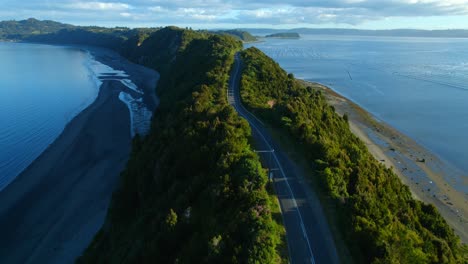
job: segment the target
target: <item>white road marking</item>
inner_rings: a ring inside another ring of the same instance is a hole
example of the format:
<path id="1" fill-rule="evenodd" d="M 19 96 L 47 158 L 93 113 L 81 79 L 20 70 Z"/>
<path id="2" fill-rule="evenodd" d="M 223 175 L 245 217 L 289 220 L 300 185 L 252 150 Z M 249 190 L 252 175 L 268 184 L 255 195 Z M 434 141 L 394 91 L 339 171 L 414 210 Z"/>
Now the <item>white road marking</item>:
<path id="1" fill-rule="evenodd" d="M 286 183 L 288 187 L 290 194 L 292 198 L 293 204 L 299 217 L 301 224 L 302 231 L 308 246 L 309 253 L 311 254 L 311 263 L 315 264 L 314 256 L 311 247 L 309 239 L 306 232 L 303 219 L 301 213 L 299 209 L 293 192 L 291 188 L 288 180 L 279 160 L 273 151 L 273 156 Z M 239 107 L 251 115 L 256 119 L 263 125 L 263 123 L 256 118 L 253 114 L 246 110 L 243 106 L 241 102 L 237 103 L 235 99 L 234 85 L 236 78 L 233 78 L 231 87 L 228 87 L 228 98 L 229 96 L 229 90 L 232 90 L 231 93 L 234 98 L 234 106 L 238 113 L 242 115 L 238 108 Z M 247 117 L 244 117 L 257 132 L 262 138 L 265 143 L 269 149 L 273 149 L 264 136 L 260 131 L 255 125 L 254 123 L 250 121 Z M 236 71 L 234 76 L 238 76 L 237 75 L 239 71 L 239 66 L 237 63 Z M 238 59 L 237 54 L 235 59 Z"/>

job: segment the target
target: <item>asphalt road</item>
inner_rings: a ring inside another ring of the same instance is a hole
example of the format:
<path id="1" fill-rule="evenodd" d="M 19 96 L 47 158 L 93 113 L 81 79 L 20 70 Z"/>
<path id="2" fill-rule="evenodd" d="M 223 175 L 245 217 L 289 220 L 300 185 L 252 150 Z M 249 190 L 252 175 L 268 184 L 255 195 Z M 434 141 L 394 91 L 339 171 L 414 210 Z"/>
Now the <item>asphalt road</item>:
<path id="1" fill-rule="evenodd" d="M 272 176 L 275 188 L 280 204 L 286 231 L 290 260 L 293 264 L 300 263 L 339 263 L 339 259 L 334 242 L 322 209 L 319 200 L 306 183 L 303 182 L 299 167 L 286 155 L 272 139 L 261 120 L 260 120 L 247 110 L 241 103 L 239 90 L 241 75 L 241 68 L 242 62 L 239 54 L 235 54 L 235 63 L 229 83 L 228 96 L 228 101 L 236 110 L 240 115 L 248 121 L 252 129 L 252 134 L 256 144 L 257 149 L 262 152 L 263 156 L 270 155 L 267 159 L 272 172 Z"/>

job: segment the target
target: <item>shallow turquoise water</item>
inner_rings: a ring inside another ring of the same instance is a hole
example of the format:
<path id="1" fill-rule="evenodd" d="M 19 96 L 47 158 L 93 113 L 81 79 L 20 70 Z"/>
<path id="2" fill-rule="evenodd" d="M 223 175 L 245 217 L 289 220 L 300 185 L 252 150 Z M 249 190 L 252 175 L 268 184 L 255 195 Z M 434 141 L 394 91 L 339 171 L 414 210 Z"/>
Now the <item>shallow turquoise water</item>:
<path id="1" fill-rule="evenodd" d="M 73 48 L 31 44 L 7 43 L 0 43 L 0 191 L 8 184 L 50 145 L 63 130 L 68 121 L 93 102 L 97 96 L 99 88 L 88 65 L 92 59 L 88 53 Z"/>

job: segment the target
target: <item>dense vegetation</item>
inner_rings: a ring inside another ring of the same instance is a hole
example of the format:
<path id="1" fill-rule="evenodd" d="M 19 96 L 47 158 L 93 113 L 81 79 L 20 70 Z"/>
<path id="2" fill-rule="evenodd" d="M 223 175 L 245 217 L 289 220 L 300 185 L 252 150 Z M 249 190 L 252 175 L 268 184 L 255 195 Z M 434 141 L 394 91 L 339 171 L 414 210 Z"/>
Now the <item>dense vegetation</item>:
<path id="1" fill-rule="evenodd" d="M 258 157 L 249 146 L 250 130 L 247 122 L 240 118 L 226 100 L 226 89 L 234 53 L 242 48 L 241 42 L 228 35 L 234 35 L 238 38 L 249 38 L 241 32 L 219 32 L 215 34 L 204 31 L 183 30 L 175 27 L 139 29 L 90 27 L 80 27 L 53 22 L 31 19 L 23 21 L 9 21 L 0 23 L 0 39 L 58 44 L 74 44 L 99 46 L 115 50 L 130 60 L 158 70 L 162 75 L 157 89 L 162 102 L 154 116 L 152 130 L 146 138 L 136 137 L 127 167 L 122 173 L 122 183 L 114 194 L 105 225 L 78 262 L 83 263 L 189 263 L 279 263 L 284 261 L 277 251 L 284 250 L 284 229 L 281 225 L 278 205 L 267 184 L 267 179 Z"/>
<path id="2" fill-rule="evenodd" d="M 241 49 L 241 43 L 231 37 L 175 28 L 145 29 L 78 27 L 53 22 L 30 19 L 25 21 L 8 21 L 0 23 L 0 39 L 31 41 L 51 43 L 96 45 L 114 49 L 129 59 L 161 71 L 161 79 L 158 86 L 161 104 L 154 116 L 152 131 L 146 138 L 135 137 L 132 153 L 120 186 L 113 196 L 111 207 L 105 224 L 79 262 L 86 263 L 145 263 L 150 262 L 177 263 L 269 263 L 282 261 L 277 252 L 280 241 L 281 228 L 272 217 L 274 203 L 266 190 L 267 180 L 257 156 L 249 147 L 250 127 L 227 105 L 225 90 L 234 53 Z M 288 75 L 275 63 L 255 48 L 243 52 L 244 69 L 242 81 L 242 99 L 247 106 L 273 126 L 286 132 L 300 145 L 315 168 L 317 177 L 340 209 L 341 229 L 357 262 L 394 263 L 447 263 L 466 262 L 466 257 L 458 239 L 434 207 L 413 200 L 409 191 L 392 172 L 376 162 L 363 144 L 350 131 L 345 117 L 338 116 L 318 91 L 298 85 L 292 75 Z"/>
<path id="3" fill-rule="evenodd" d="M 145 42 L 146 39 L 151 36 L 155 39 L 154 33 L 162 28 L 138 28 L 132 29 L 125 27 L 119 27 L 109 28 L 94 26 L 77 26 L 46 20 L 42 21 L 32 18 L 29 19 L 20 21 L 6 21 L 0 22 L 0 40 L 21 41 L 46 43 L 57 44 L 67 44 L 90 45 L 110 48 L 123 53 L 127 53 L 129 49 L 133 49 L 144 43 L 149 47 L 151 42 Z M 195 33 L 200 34 L 209 34 L 228 35 L 245 42 L 257 41 L 257 39 L 248 32 L 239 30 L 231 30 L 209 31 L 200 30 Z M 144 53 L 146 55 L 151 56 L 156 52 Z M 183 32 L 195 32 L 191 30 L 187 30 Z"/>
<path id="4" fill-rule="evenodd" d="M 156 68 L 161 67 L 163 72 L 158 88 L 161 104 L 155 113 L 150 134 L 144 138 L 135 137 L 131 156 L 126 169 L 122 173 L 121 185 L 114 194 L 105 224 L 78 262 L 83 263 L 277 263 L 282 261 L 277 252 L 282 228 L 272 219 L 272 211 L 276 205 L 267 191 L 267 178 L 258 158 L 249 145 L 250 129 L 247 122 L 239 117 L 231 106 L 227 104 L 226 89 L 234 54 L 243 45 L 232 37 L 198 33 L 193 31 L 174 28 L 165 28 L 154 33 L 127 53 L 130 58 L 139 59 Z"/>
<path id="5" fill-rule="evenodd" d="M 333 107 L 329 106 L 320 92 L 308 87 L 301 86 L 294 78 L 292 74 L 287 74 L 280 66 L 254 47 L 242 52 L 244 65 L 241 84 L 241 97 L 245 105 L 273 127 L 289 135 L 311 163 L 317 172 L 309 177 L 320 177 L 319 181 L 329 196 L 333 197 L 339 210 L 340 228 L 356 262 L 361 263 L 467 263 L 466 246 L 461 245 L 459 239 L 433 205 L 425 204 L 412 198 L 409 188 L 403 184 L 393 172 L 376 161 L 361 141 L 350 132 L 346 116 L 340 117 L 334 111 Z"/>
<path id="6" fill-rule="evenodd" d="M 17 41 L 38 42 L 56 44 L 68 44 L 91 45 L 104 47 L 116 50 L 121 49 L 125 42 L 130 38 L 137 35 L 141 35 L 147 32 L 153 32 L 157 29 L 131 29 L 123 27 L 109 28 L 97 27 L 93 26 L 87 27 L 80 27 L 47 20 L 42 21 L 31 18 L 31 19 L 19 21 L 6 21 L 0 22 L 0 39 L 6 40 Z"/>
<path id="7" fill-rule="evenodd" d="M 35 20 L 37 19 L 30 18 L 30 19 L 19 21 L 0 21 L 0 39 L 11 40 L 21 40 L 25 38 L 25 37 L 29 37 L 34 35 L 47 34 L 55 33 L 63 29 L 71 29 L 75 26 L 69 25 L 47 20 L 43 21 Z"/>
<path id="8" fill-rule="evenodd" d="M 190 30 L 184 30 L 174 27 L 165 27 L 151 34 L 142 36 L 136 35 L 127 41 L 120 50 L 120 53 L 131 60 L 148 67 L 155 69 L 161 73 L 163 81 L 167 79 L 163 77 L 171 68 L 179 53 L 185 50 L 188 45 L 193 39 L 208 38 L 208 33 L 201 33 Z"/>
<path id="9" fill-rule="evenodd" d="M 259 40 L 254 36 L 249 33 L 250 32 L 239 30 L 224 30 L 220 31 L 216 31 L 217 34 L 224 34 L 232 36 L 238 38 L 243 41 L 246 42 L 253 42 Z"/>
<path id="10" fill-rule="evenodd" d="M 267 38 L 300 38 L 300 35 L 298 33 L 292 32 L 288 32 L 284 33 L 276 33 L 264 36 Z"/>

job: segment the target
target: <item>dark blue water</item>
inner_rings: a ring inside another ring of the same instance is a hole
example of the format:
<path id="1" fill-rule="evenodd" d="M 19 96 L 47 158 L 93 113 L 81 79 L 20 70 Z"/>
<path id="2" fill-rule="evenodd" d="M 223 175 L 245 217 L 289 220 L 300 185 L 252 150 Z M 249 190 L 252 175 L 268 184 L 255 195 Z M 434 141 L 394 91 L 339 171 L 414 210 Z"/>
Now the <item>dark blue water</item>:
<path id="1" fill-rule="evenodd" d="M 357 103 L 380 119 L 397 128 L 436 154 L 442 159 L 461 169 L 467 178 L 468 172 L 468 39 L 393 38 L 379 37 L 303 36 L 300 40 L 288 39 L 269 39 L 265 42 L 252 44 L 277 61 L 285 69 L 299 78 L 324 84 Z"/>
<path id="2" fill-rule="evenodd" d="M 30 44 L 6 43 L 0 43 L 0 191 L 10 182 L 47 148 L 62 131 L 67 123 L 77 114 L 94 101 L 98 92 L 98 86 L 88 65 L 92 59 L 88 53 L 72 48 Z"/>

